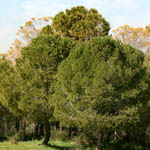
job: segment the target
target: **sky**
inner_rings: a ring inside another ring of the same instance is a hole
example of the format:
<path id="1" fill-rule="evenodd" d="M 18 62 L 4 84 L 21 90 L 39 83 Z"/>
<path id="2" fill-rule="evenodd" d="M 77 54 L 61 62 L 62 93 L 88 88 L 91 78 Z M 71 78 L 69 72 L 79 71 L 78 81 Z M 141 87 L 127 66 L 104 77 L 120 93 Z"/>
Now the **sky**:
<path id="1" fill-rule="evenodd" d="M 80 5 L 84 6 L 87 8 L 96 8 L 110 24 L 112 29 L 114 29 L 118 27 L 119 26 L 127 24 L 137 28 L 139 26 L 144 27 L 150 24 L 150 0 L 0 0 L 1 1 L 0 6 L 0 53 L 6 53 L 13 42 L 16 36 L 16 33 L 20 26 L 23 26 L 25 22 L 29 20 L 33 17 L 37 18 L 45 16 L 53 16 L 59 12 L 72 7 Z"/>

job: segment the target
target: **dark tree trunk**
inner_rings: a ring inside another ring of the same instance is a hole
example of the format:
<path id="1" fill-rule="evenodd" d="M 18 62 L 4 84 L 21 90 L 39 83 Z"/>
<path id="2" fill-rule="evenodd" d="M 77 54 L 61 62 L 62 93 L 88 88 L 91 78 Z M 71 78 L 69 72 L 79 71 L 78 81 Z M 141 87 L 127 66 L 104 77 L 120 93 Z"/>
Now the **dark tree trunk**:
<path id="1" fill-rule="evenodd" d="M 20 131 L 19 130 L 20 124 L 20 120 L 16 119 L 15 126 L 16 132 Z"/>
<path id="2" fill-rule="evenodd" d="M 70 139 L 72 139 L 73 136 L 77 136 L 78 129 L 76 128 L 71 128 L 70 126 L 69 130 L 69 134 L 68 134 Z"/>
<path id="3" fill-rule="evenodd" d="M 44 145 L 48 145 L 49 139 L 50 141 L 50 136 L 51 132 L 50 131 L 50 125 L 49 121 L 46 121 L 44 124 L 44 139 L 42 143 Z"/>
<path id="4" fill-rule="evenodd" d="M 56 122 L 56 130 L 59 130 L 59 122 Z"/>
<path id="5" fill-rule="evenodd" d="M 4 122 L 4 131 L 3 129 L 4 132 L 5 137 L 7 135 L 7 131 L 8 129 L 6 119 Z"/>
<path id="6" fill-rule="evenodd" d="M 69 128 L 69 135 L 68 135 L 71 140 L 72 138 L 72 128 Z"/>
<path id="7" fill-rule="evenodd" d="M 78 130 L 77 128 L 73 128 L 73 136 L 77 136 Z"/>
<path id="8" fill-rule="evenodd" d="M 110 142 L 111 138 L 111 136 L 112 132 L 110 130 L 107 134 L 107 136 L 106 141 L 109 142 Z"/>
<path id="9" fill-rule="evenodd" d="M 130 138 L 130 131 L 127 130 L 126 132 L 126 136 L 124 138 L 125 141 L 128 142 Z"/>
<path id="10" fill-rule="evenodd" d="M 26 139 L 26 123 L 25 121 L 22 128 L 23 130 L 22 140 L 25 141 Z"/>
<path id="11" fill-rule="evenodd" d="M 43 125 L 44 124 L 40 124 L 39 136 L 41 137 L 44 136 Z"/>
<path id="12" fill-rule="evenodd" d="M 38 133 L 39 127 L 39 123 L 35 123 L 34 132 L 35 139 L 38 139 Z"/>

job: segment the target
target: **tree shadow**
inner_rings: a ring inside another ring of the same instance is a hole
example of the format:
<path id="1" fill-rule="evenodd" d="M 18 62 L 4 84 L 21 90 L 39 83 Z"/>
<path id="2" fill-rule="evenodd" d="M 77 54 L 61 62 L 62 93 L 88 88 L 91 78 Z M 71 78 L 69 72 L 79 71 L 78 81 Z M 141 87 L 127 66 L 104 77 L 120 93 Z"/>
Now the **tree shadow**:
<path id="1" fill-rule="evenodd" d="M 61 146 L 57 145 L 53 144 L 55 145 L 48 144 L 47 146 L 58 150 L 72 150 L 74 148 L 71 146 Z"/>
<path id="2" fill-rule="evenodd" d="M 78 149 L 82 150 L 91 149 L 91 150 L 95 149 L 95 146 L 93 145 L 86 144 L 82 144 L 78 146 L 77 145 L 73 146 L 64 146 L 54 145 L 56 144 L 52 145 L 49 144 L 48 146 L 57 150 L 80 150 Z"/>
<path id="3" fill-rule="evenodd" d="M 95 149 L 96 146 L 92 144 L 81 144 L 80 147 L 81 150 L 88 150 L 86 149 L 90 150 L 88 149 L 92 150 Z"/>
<path id="4" fill-rule="evenodd" d="M 54 143 L 49 144 L 45 145 L 45 146 L 56 149 L 57 150 L 80 150 L 78 149 L 83 150 L 89 149 L 88 150 L 90 149 L 92 149 L 90 150 L 95 149 L 95 145 L 85 144 L 76 145 L 70 146 L 64 146 L 58 145 Z M 41 145 L 43 144 L 38 144 Z"/>

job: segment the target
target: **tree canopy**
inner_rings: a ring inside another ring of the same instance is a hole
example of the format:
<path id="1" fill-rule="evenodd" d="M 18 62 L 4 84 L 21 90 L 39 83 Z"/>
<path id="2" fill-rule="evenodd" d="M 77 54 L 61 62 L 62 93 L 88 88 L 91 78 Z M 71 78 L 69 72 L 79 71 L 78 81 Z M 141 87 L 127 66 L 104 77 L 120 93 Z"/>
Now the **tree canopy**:
<path id="1" fill-rule="evenodd" d="M 52 24 L 53 27 L 55 32 L 63 36 L 64 37 L 69 37 L 75 40 L 84 41 L 86 41 L 92 38 L 93 37 L 99 36 L 103 36 L 108 35 L 109 29 L 110 31 L 110 26 L 109 24 L 96 9 L 91 9 L 89 10 L 82 6 L 78 6 L 70 9 L 66 9 L 65 12 L 61 12 L 56 15 L 53 19 Z"/>
<path id="2" fill-rule="evenodd" d="M 117 130 L 118 125 L 122 127 L 133 125 L 140 121 L 140 117 L 141 105 L 145 105 L 150 98 L 145 96 L 145 92 L 148 91 L 148 87 L 146 70 L 143 67 L 144 54 L 142 52 L 127 45 L 124 45 L 119 42 L 112 39 L 108 37 L 100 38 L 95 38 L 87 42 L 79 44 L 72 50 L 68 58 L 59 66 L 57 80 L 56 91 L 55 95 L 56 105 L 55 113 L 58 118 L 64 121 L 66 120 L 71 123 L 75 122 L 74 123 L 80 127 L 85 128 L 85 130 L 89 130 L 88 127 L 92 128 L 92 132 L 90 132 L 91 135 L 96 132 L 96 137 L 100 140 L 98 137 L 105 132 L 112 130 Z"/>
<path id="3" fill-rule="evenodd" d="M 35 121 L 44 123 L 46 124 L 45 126 L 49 127 L 49 120 L 54 118 L 53 117 L 53 109 L 54 109 L 52 105 L 52 96 L 54 92 L 55 78 L 57 72 L 57 68 L 58 66 L 61 62 L 63 60 L 68 56 L 71 49 L 75 44 L 74 42 L 69 39 L 63 39 L 59 36 L 40 36 L 33 40 L 29 46 L 22 49 L 22 54 L 21 58 L 17 60 L 17 70 L 19 73 L 21 77 L 22 81 L 21 86 L 22 91 L 21 95 L 21 99 L 19 103 L 19 106 L 21 110 L 30 116 L 30 119 Z M 44 144 L 48 142 L 49 138 L 44 141 Z M 45 131 L 48 132 L 49 128 Z"/>

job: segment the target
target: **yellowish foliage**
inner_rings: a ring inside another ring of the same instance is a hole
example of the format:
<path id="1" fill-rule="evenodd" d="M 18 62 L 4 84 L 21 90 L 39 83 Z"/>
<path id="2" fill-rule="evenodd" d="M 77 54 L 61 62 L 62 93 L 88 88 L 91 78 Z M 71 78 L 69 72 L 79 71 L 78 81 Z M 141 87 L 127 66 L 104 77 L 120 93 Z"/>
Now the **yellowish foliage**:
<path id="1" fill-rule="evenodd" d="M 19 27 L 21 28 L 17 31 L 17 37 L 12 44 L 9 49 L 8 53 L 6 55 L 7 59 L 11 60 L 13 64 L 15 64 L 15 60 L 20 56 L 21 49 L 29 44 L 32 39 L 36 37 L 37 37 L 38 34 L 42 28 L 48 24 L 50 24 L 50 19 L 51 21 L 52 17 L 46 16 L 47 17 L 35 18 L 31 18 L 31 20 L 27 21 L 23 27 Z"/>
<path id="2" fill-rule="evenodd" d="M 113 38 L 121 41 L 122 43 L 131 45 L 133 47 L 141 50 L 145 53 L 147 53 L 150 49 L 150 26 L 146 26 L 146 28 L 139 27 L 135 28 L 128 25 L 123 25 L 125 26 L 121 26 L 114 30 L 113 30 L 112 34 Z"/>
<path id="3" fill-rule="evenodd" d="M 148 68 L 150 68 L 150 25 L 146 26 L 145 28 L 139 27 L 135 28 L 128 25 L 123 25 L 125 26 L 121 26 L 114 30 L 113 29 L 112 35 L 114 39 L 119 40 L 123 43 L 126 44 L 128 44 L 135 48 L 142 50 L 145 54 L 145 58 L 144 65 Z"/>

